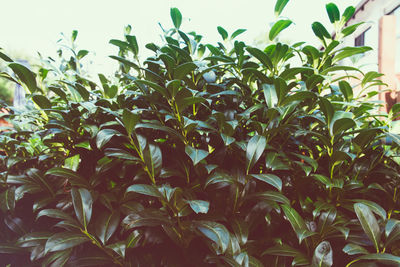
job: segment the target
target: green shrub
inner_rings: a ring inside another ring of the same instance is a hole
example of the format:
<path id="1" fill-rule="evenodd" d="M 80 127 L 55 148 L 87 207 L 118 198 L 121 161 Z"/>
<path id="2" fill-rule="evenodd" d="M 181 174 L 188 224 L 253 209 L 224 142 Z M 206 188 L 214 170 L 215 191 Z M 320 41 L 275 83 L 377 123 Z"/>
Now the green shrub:
<path id="1" fill-rule="evenodd" d="M 128 27 L 123 40 L 111 40 L 119 49 L 118 56 L 110 56 L 121 64 L 112 81 L 100 74 L 98 85 L 82 73 L 80 60 L 87 54 L 86 50 L 74 51 L 73 56 L 58 69 L 51 69 L 40 84 L 33 72 L 0 53 L 26 89 L 37 108 L 9 114 L 15 128 L 1 135 L 1 163 L 0 262 L 14 266 L 330 266 L 364 266 L 366 261 L 397 266 L 400 262 L 400 216 L 398 152 L 400 137 L 389 130 L 399 108 L 396 104 L 388 116 L 378 116 L 376 103 L 367 99 L 373 92 L 356 98 L 347 78 L 359 79 L 359 86 L 363 90 L 381 83 L 376 72 L 363 73 L 354 67 L 337 65 L 341 59 L 368 51 L 367 47 L 340 47 L 340 38 L 354 31 L 354 27 L 342 28 L 355 11 L 351 6 L 341 15 L 334 4 L 328 4 L 327 12 L 337 34 L 333 40 L 321 23 L 313 23 L 312 30 L 321 39 L 322 49 L 302 43 L 288 45 L 277 41 L 277 35 L 292 22 L 278 17 L 268 36 L 273 42 L 262 51 L 235 39 L 243 30 L 228 34 L 222 27 L 217 28 L 224 41 L 216 45 L 202 44 L 200 35 L 181 32 L 180 27 L 182 16 L 176 8 L 170 9 L 174 27 L 165 33 L 165 42 L 160 46 L 152 43 L 145 46 L 155 53 L 143 62 L 139 62 L 137 41 Z M 287 1 L 277 0 L 276 12 L 279 17 Z"/>

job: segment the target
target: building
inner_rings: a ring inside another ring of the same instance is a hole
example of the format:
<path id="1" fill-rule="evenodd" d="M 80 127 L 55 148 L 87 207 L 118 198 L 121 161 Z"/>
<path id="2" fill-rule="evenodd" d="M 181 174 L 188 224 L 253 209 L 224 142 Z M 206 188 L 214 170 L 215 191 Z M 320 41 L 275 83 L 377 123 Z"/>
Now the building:
<path id="1" fill-rule="evenodd" d="M 363 71 L 378 71 L 385 75 L 381 78 L 388 86 L 389 92 L 384 92 L 379 94 L 379 100 L 386 102 L 388 110 L 394 103 L 400 102 L 400 9 L 400 0 L 361 0 L 357 6 L 353 17 L 347 22 L 347 26 L 362 22 L 364 22 L 353 34 L 346 37 L 344 41 L 344 45 L 349 46 L 369 46 L 373 48 L 373 51 L 367 53 L 358 58 L 357 64 L 362 66 Z M 382 90 L 388 88 L 379 88 Z"/>

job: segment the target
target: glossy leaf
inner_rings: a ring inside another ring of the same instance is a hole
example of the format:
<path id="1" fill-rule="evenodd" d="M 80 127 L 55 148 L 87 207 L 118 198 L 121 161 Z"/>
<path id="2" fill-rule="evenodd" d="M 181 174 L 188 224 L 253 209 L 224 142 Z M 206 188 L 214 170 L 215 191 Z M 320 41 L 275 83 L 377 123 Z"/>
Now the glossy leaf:
<path id="1" fill-rule="evenodd" d="M 312 29 L 314 33 L 318 38 L 324 42 L 325 42 L 325 38 L 327 39 L 331 39 L 331 37 L 329 33 L 323 25 L 319 22 L 314 22 L 312 25 Z"/>
<path id="2" fill-rule="evenodd" d="M 282 180 L 277 176 L 273 174 L 252 174 L 251 176 L 259 180 L 269 184 L 274 187 L 280 191 L 282 190 Z"/>
<path id="3" fill-rule="evenodd" d="M 197 65 L 192 62 L 187 62 L 177 66 L 174 70 L 174 79 L 180 80 L 182 79 L 191 72 L 195 70 L 197 67 Z"/>
<path id="4" fill-rule="evenodd" d="M 209 221 L 200 221 L 196 223 L 196 227 L 203 235 L 217 244 L 222 253 L 224 253 L 227 249 L 230 242 L 230 237 L 229 232 L 226 228 L 226 227 L 221 224 L 215 222 Z"/>
<path id="5" fill-rule="evenodd" d="M 33 72 L 23 65 L 19 63 L 15 62 L 13 62 L 8 64 L 8 65 L 18 77 L 26 86 L 31 93 L 35 93 L 38 89 L 36 81 L 36 76 Z"/>
<path id="6" fill-rule="evenodd" d="M 209 209 L 210 203 L 208 201 L 198 200 L 189 200 L 191 201 L 187 201 L 187 202 L 195 213 L 207 213 Z"/>
<path id="7" fill-rule="evenodd" d="M 313 256 L 312 263 L 312 265 L 317 266 L 325 267 L 329 267 L 333 265 L 333 251 L 331 245 L 328 241 L 322 241 L 315 249 Z"/>
<path id="8" fill-rule="evenodd" d="M 171 8 L 170 11 L 170 15 L 174 25 L 176 29 L 179 29 L 181 25 L 182 21 L 182 15 L 178 9 L 176 8 Z"/>
<path id="9" fill-rule="evenodd" d="M 219 26 L 218 25 L 217 29 L 223 40 L 226 40 L 228 38 L 228 34 L 227 32 L 223 27 Z"/>
<path id="10" fill-rule="evenodd" d="M 246 152 L 247 166 L 246 170 L 248 174 L 250 170 L 255 164 L 259 159 L 263 153 L 265 149 L 266 144 L 266 140 L 265 136 L 255 135 L 249 141 L 247 145 Z"/>
<path id="11" fill-rule="evenodd" d="M 355 12 L 355 8 L 352 6 L 350 6 L 346 8 L 342 15 L 342 18 L 344 22 L 347 22 L 352 17 Z"/>
<path id="12" fill-rule="evenodd" d="M 343 248 L 343 252 L 349 255 L 365 254 L 369 254 L 368 250 L 365 249 L 365 248 L 355 244 L 348 244 Z"/>
<path id="13" fill-rule="evenodd" d="M 282 12 L 285 7 L 289 1 L 290 0 L 277 0 L 274 8 L 275 14 L 277 16 L 279 16 Z"/>
<path id="14" fill-rule="evenodd" d="M 107 242 L 117 229 L 118 226 L 120 222 L 120 217 L 118 213 L 118 212 L 113 211 L 115 212 L 105 212 L 101 213 L 100 217 L 96 219 L 96 233 L 98 237 L 103 244 L 106 244 Z"/>
<path id="15" fill-rule="evenodd" d="M 190 157 L 194 165 L 197 165 L 199 162 L 207 157 L 209 153 L 207 151 L 200 149 L 193 148 L 192 146 L 186 146 L 185 149 L 186 154 Z"/>
<path id="16" fill-rule="evenodd" d="M 96 140 L 96 144 L 98 149 L 100 149 L 104 146 L 110 141 L 112 137 L 121 135 L 121 133 L 116 130 L 112 129 L 103 129 L 97 133 Z"/>
<path id="17" fill-rule="evenodd" d="M 90 241 L 90 239 L 86 236 L 80 233 L 76 233 L 62 232 L 64 233 L 59 233 L 55 234 L 48 239 L 45 246 L 45 253 L 64 250 L 71 248 L 86 242 Z"/>
<path id="18" fill-rule="evenodd" d="M 280 20 L 276 22 L 275 23 L 271 28 L 269 34 L 269 40 L 274 40 L 279 33 L 288 27 L 292 24 L 292 21 L 290 20 Z"/>
<path id="19" fill-rule="evenodd" d="M 260 61 L 263 65 L 269 69 L 272 69 L 273 67 L 272 62 L 268 55 L 262 51 L 257 48 L 247 47 L 246 48 L 246 49 L 249 53 Z"/>
<path id="20" fill-rule="evenodd" d="M 246 31 L 246 29 L 239 29 L 237 30 L 231 34 L 230 40 L 231 38 L 232 40 L 238 36 Z"/>
<path id="21" fill-rule="evenodd" d="M 277 97 L 276 89 L 274 85 L 264 84 L 262 86 L 266 103 L 269 108 L 272 108 L 276 106 L 278 102 L 278 95 Z"/>
<path id="22" fill-rule="evenodd" d="M 358 203 L 354 204 L 354 209 L 357 216 L 364 231 L 374 245 L 377 251 L 379 251 L 379 244 L 381 236 L 379 226 L 377 221 L 375 217 L 370 209 L 367 205 L 361 203 Z"/>
<path id="23" fill-rule="evenodd" d="M 74 208 L 76 216 L 79 221 L 85 228 L 86 229 L 90 221 L 92 213 L 92 209 L 93 201 L 92 197 L 90 193 L 87 189 L 81 188 L 77 189 L 72 187 L 71 191 L 71 195 Z"/>
<path id="24" fill-rule="evenodd" d="M 340 20 L 340 13 L 338 7 L 333 3 L 330 3 L 326 4 L 326 10 L 328 14 L 330 22 L 333 23 Z"/>
<path id="25" fill-rule="evenodd" d="M 392 255 L 393 254 L 380 253 L 382 254 L 372 254 L 364 255 L 360 257 L 357 258 L 347 265 L 347 266 L 351 266 L 353 262 L 364 260 L 370 260 L 380 262 L 385 262 L 393 264 L 400 264 L 400 257 Z"/>
<path id="26" fill-rule="evenodd" d="M 139 120 L 139 115 L 132 112 L 126 109 L 124 109 L 122 117 L 122 120 L 124 124 L 126 130 L 129 136 L 131 135 L 134 130 L 136 125 Z"/>

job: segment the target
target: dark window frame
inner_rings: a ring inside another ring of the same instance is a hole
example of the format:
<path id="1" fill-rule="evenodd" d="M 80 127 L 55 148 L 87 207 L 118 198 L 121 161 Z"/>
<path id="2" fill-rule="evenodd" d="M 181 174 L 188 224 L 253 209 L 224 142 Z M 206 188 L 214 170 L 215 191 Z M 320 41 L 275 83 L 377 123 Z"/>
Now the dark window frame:
<path id="1" fill-rule="evenodd" d="M 368 29 L 364 31 L 360 34 L 354 39 L 354 46 L 356 47 L 365 46 L 365 33 L 370 29 Z"/>

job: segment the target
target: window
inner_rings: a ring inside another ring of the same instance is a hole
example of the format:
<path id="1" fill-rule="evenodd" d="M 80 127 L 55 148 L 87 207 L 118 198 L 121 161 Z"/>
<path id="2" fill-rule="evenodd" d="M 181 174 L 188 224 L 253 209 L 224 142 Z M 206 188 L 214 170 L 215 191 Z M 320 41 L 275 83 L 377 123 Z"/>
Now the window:
<path id="1" fill-rule="evenodd" d="M 357 47 L 361 46 L 365 46 L 365 36 L 368 30 L 365 31 L 355 38 L 355 44 L 353 44 Z"/>

